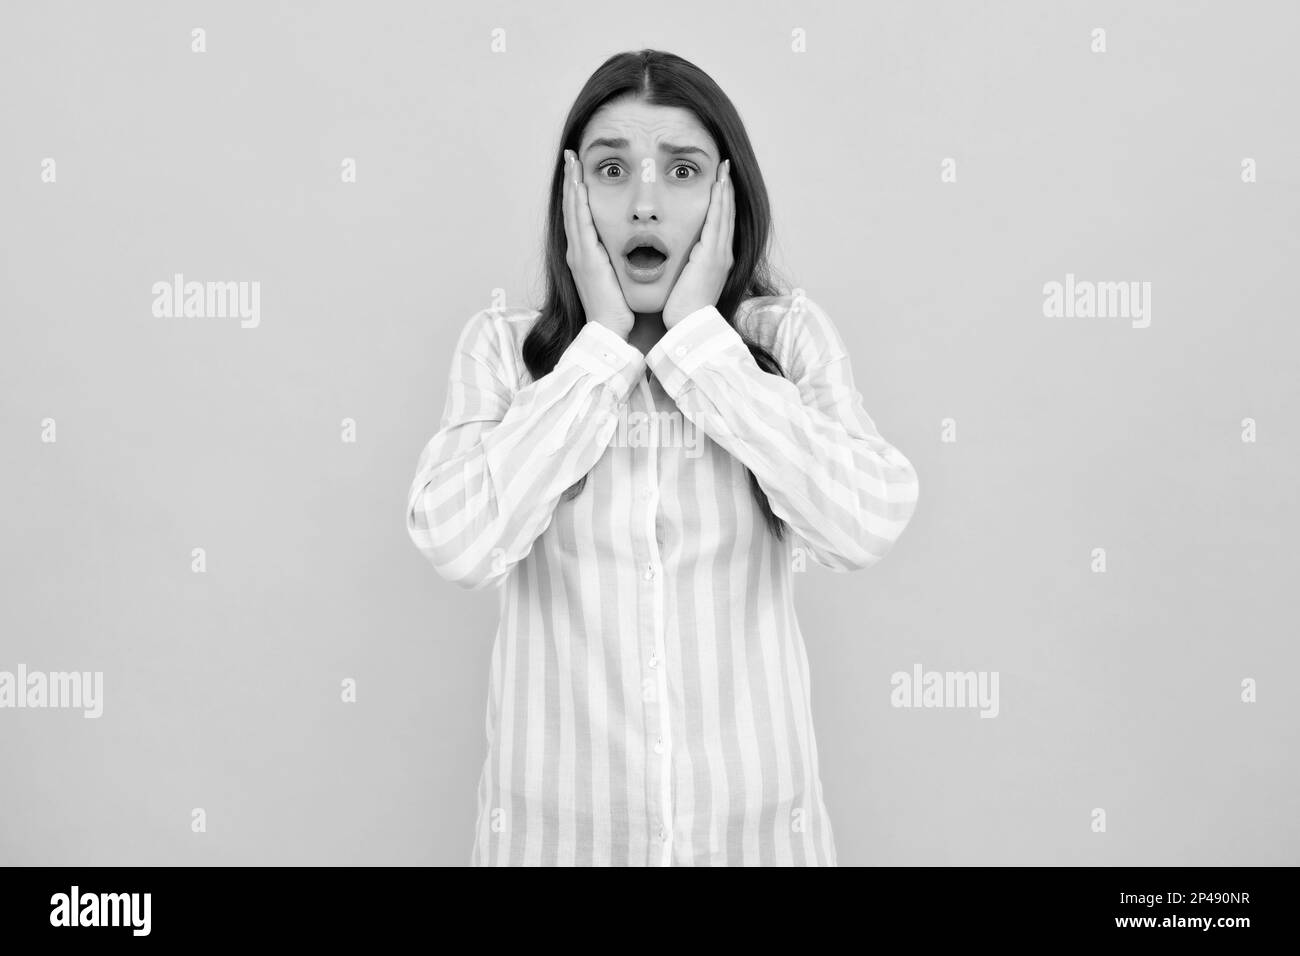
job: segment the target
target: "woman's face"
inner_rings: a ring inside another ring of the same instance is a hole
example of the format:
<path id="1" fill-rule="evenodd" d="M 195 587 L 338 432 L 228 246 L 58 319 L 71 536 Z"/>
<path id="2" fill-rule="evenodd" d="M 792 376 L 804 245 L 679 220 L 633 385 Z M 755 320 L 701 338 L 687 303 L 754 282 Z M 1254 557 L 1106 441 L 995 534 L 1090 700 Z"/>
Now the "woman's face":
<path id="1" fill-rule="evenodd" d="M 594 225 L 611 261 L 630 309 L 638 314 L 660 312 L 702 231 L 720 161 L 717 145 L 688 109 L 652 105 L 626 98 L 605 104 L 592 118 L 581 136 L 578 152 Z M 631 239 L 652 234 L 660 240 L 669 256 L 656 276 L 636 275 L 637 270 L 626 256 Z"/>

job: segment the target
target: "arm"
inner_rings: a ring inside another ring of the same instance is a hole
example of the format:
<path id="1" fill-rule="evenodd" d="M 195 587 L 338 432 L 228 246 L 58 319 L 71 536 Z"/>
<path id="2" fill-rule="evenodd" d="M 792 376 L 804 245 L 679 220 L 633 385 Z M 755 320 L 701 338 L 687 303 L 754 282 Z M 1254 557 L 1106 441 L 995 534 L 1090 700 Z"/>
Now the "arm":
<path id="1" fill-rule="evenodd" d="M 782 367 L 788 379 L 767 373 L 759 367 L 739 334 L 712 305 L 691 313 L 672 327 L 646 356 L 647 362 L 684 415 L 753 472 L 775 512 L 806 542 L 815 561 L 838 572 L 867 567 L 882 559 L 901 534 L 915 510 L 919 487 L 916 471 L 905 456 L 882 438 L 863 407 L 842 341 L 826 313 L 808 298 L 798 298 L 777 329 L 775 354 L 789 356 Z"/>
<path id="2" fill-rule="evenodd" d="M 409 536 L 443 577 L 470 591 L 500 585 L 550 523 L 562 492 L 589 472 L 603 454 L 616 427 L 616 408 L 625 401 L 645 367 L 642 353 L 604 325 L 589 321 L 562 355 L 551 372 L 519 389 L 509 385 L 504 349 L 513 347 L 510 333 L 490 310 L 474 314 L 461 333 L 452 361 L 447 398 L 440 428 L 421 452 L 409 494 L 406 521 Z"/>

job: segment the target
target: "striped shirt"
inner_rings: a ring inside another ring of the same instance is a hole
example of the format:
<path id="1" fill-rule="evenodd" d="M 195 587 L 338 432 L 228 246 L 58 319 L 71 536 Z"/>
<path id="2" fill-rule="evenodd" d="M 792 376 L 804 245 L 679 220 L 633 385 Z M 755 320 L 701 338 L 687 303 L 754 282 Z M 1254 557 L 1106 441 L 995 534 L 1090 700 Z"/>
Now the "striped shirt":
<path id="1" fill-rule="evenodd" d="M 834 839 L 822 792 L 811 712 L 809 669 L 794 602 L 791 567 L 806 558 L 838 572 L 868 567 L 884 557 L 913 515 L 919 486 L 912 463 L 881 437 L 856 391 L 843 341 L 824 311 L 798 289 L 795 294 L 749 298 L 739 308 L 736 323 L 778 359 L 786 378 L 762 371 L 737 332 L 712 305 L 685 316 L 645 354 L 605 326 L 588 322 L 549 373 L 533 381 L 520 350 L 538 311 L 520 308 L 485 309 L 470 317 L 456 344 L 442 425 L 420 454 L 408 501 L 407 532 L 441 576 L 467 589 L 499 589 L 500 619 L 492 650 L 486 723 L 487 752 L 479 780 L 471 865 L 837 865 Z M 770 534 L 745 470 L 752 470 L 788 532 L 782 542 Z M 586 487 L 570 501 L 560 498 L 585 475 Z"/>

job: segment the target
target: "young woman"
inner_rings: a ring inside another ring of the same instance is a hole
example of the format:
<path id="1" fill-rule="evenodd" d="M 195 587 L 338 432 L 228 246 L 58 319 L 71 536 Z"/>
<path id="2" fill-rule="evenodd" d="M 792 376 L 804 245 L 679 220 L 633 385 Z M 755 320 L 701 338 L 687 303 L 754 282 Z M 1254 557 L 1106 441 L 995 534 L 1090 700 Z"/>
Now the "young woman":
<path id="1" fill-rule="evenodd" d="M 587 81 L 566 119 L 550 193 L 544 308 L 483 310 L 470 317 L 456 345 L 442 425 L 420 455 L 405 517 L 409 535 L 442 576 L 468 589 L 501 588 L 486 721 L 488 749 L 479 782 L 472 865 L 837 865 L 833 833 L 822 795 L 805 647 L 794 609 L 791 563 L 805 556 L 838 571 L 869 567 L 885 555 L 914 514 L 919 482 L 910 461 L 881 437 L 862 405 L 841 338 L 824 310 L 798 290 L 784 295 L 768 283 L 769 206 L 758 164 L 736 109 L 717 85 L 697 67 L 669 53 L 642 51 L 610 57 Z"/>

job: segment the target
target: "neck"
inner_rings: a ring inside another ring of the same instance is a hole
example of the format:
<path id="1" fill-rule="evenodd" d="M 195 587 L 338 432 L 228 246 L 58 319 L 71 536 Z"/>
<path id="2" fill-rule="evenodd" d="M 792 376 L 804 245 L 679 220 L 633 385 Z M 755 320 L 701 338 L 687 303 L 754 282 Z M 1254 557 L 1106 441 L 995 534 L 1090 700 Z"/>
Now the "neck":
<path id="1" fill-rule="evenodd" d="M 667 331 L 662 318 L 662 311 L 649 313 L 634 312 L 634 326 L 628 336 L 628 342 L 638 348 L 644 353 L 648 352 Z"/>

